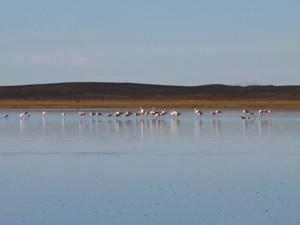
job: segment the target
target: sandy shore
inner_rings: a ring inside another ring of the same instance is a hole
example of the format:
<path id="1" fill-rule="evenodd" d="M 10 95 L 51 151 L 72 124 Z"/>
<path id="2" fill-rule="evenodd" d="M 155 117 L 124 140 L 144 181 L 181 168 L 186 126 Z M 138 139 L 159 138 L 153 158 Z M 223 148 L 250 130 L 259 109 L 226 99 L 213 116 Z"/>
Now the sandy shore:
<path id="1" fill-rule="evenodd" d="M 201 108 L 229 107 L 287 107 L 296 108 L 300 107 L 300 101 L 285 100 L 263 101 L 258 101 L 222 100 L 181 100 L 183 99 L 178 100 L 174 99 L 174 100 L 112 100 L 69 100 L 41 100 L 37 101 L 31 100 L 0 100 L 0 107 L 3 108 L 137 108 L 141 106 L 145 108 L 150 108 L 154 106 L 162 108 L 192 108 L 196 107 Z"/>

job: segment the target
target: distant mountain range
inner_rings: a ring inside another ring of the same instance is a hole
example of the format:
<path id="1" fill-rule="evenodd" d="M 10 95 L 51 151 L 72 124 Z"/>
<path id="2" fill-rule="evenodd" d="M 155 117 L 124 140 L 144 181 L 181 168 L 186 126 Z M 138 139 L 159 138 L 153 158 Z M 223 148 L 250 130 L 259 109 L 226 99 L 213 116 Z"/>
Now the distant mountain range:
<path id="1" fill-rule="evenodd" d="M 236 83 L 232 83 L 231 85 L 236 86 L 240 86 L 244 87 L 249 86 L 256 86 L 254 85 L 259 86 L 257 85 L 262 86 L 267 84 L 265 84 L 254 80 L 252 81 L 240 82 Z"/>
<path id="2" fill-rule="evenodd" d="M 0 87 L 0 100 L 10 99 L 21 100 L 89 100 L 96 99 L 100 100 L 123 99 L 130 99 L 157 100 L 162 99 L 166 100 L 171 99 L 179 99 L 216 100 L 300 100 L 300 86 L 277 86 L 265 85 L 267 86 L 254 85 L 251 81 L 251 86 L 247 85 L 246 87 L 238 86 L 221 85 L 217 84 L 197 86 L 181 86 L 159 85 L 128 83 L 67 83 L 45 84 L 32 85 L 14 86 L 4 86 Z"/>

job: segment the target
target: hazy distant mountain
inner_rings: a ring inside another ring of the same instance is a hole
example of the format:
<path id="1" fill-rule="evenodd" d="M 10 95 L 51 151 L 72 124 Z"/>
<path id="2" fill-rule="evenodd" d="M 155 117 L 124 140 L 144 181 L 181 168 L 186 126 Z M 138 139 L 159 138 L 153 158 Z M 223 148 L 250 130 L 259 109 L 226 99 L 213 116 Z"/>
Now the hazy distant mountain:
<path id="1" fill-rule="evenodd" d="M 240 86 L 245 87 L 247 86 L 258 85 L 262 86 L 267 85 L 258 81 L 252 80 L 254 81 L 247 81 L 243 82 L 233 83 L 230 85 L 236 86 Z"/>

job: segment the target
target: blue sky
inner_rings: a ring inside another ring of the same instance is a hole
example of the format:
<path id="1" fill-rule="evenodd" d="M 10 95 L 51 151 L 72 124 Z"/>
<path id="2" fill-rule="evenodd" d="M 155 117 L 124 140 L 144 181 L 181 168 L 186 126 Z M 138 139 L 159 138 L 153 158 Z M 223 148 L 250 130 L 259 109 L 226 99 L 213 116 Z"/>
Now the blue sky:
<path id="1" fill-rule="evenodd" d="M 153 0 L 149 1 L 79 1 L 73 0 L 53 1 L 28 0 L 24 1 L 0 0 L 0 68 L 1 86 L 12 85 L 69 82 L 127 82 L 192 86 L 208 84 L 233 84 L 254 81 L 264 84 L 281 85 L 300 85 L 300 1 L 279 1 L 275 0 L 247 1 L 202 1 L 198 0 L 174 1 Z"/>

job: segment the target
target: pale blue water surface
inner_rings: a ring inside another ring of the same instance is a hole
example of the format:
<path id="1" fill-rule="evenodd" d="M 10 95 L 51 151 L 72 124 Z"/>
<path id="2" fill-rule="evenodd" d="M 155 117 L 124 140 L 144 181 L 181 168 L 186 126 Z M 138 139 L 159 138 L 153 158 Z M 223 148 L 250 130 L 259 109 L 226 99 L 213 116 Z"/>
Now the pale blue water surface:
<path id="1" fill-rule="evenodd" d="M 241 120 L 242 109 L 224 109 L 222 114 L 213 118 L 208 110 L 203 110 L 204 114 L 200 119 L 193 113 L 193 109 L 180 109 L 181 115 L 177 120 L 168 114 L 162 119 L 156 120 L 150 116 L 144 118 L 132 116 L 127 121 L 125 117 L 119 119 L 93 116 L 79 117 L 77 110 L 65 110 L 66 116 L 62 119 L 62 110 L 49 110 L 43 119 L 42 110 L 28 110 L 31 117 L 20 120 L 19 115 L 25 110 L 17 109 L 0 109 L 2 114 L 9 114 L 9 118 L 0 120 L 0 182 L 1 193 L 0 224 L 12 225 L 21 224 L 114 224 L 179 224 L 300 224 L 300 113 L 296 110 L 274 110 L 270 116 L 266 115 L 261 118 Z M 117 111 L 110 109 L 97 109 L 104 114 Z M 86 109 L 87 114 L 92 110 Z"/>

